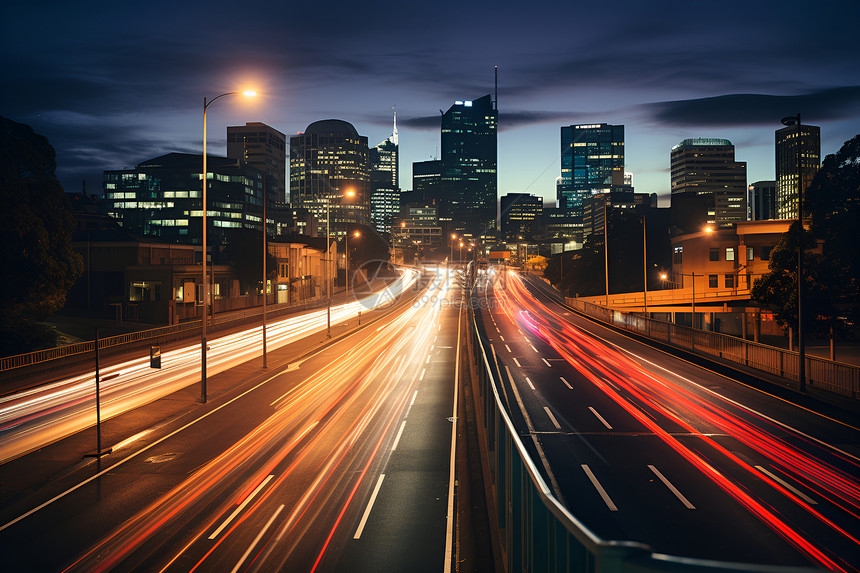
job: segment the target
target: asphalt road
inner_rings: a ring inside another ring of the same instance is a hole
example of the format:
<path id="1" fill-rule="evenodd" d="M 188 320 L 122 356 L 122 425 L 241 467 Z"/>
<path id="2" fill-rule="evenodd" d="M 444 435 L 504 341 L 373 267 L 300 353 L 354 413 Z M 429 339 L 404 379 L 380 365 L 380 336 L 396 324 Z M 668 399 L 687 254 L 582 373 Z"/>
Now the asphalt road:
<path id="1" fill-rule="evenodd" d="M 84 438 L 79 433 L 1 466 L 3 484 L 0 535 L 4 571 L 380 571 L 443 571 L 451 551 L 452 440 L 455 387 L 454 367 L 459 349 L 458 315 L 461 293 L 453 277 L 441 271 L 416 304 L 407 305 L 297 363 L 280 363 L 274 350 L 269 371 L 261 371 L 258 364 L 238 363 L 213 376 L 213 388 L 224 378 L 241 378 L 201 407 L 177 408 L 176 415 L 154 416 L 159 421 L 117 444 L 110 456 L 69 465 L 61 450 Z M 191 401 L 196 389 L 185 388 L 153 404 L 169 409 L 173 402 Z M 50 472 L 45 450 L 56 452 L 56 467 Z M 30 470 L 40 479 L 26 479 Z"/>
<path id="2" fill-rule="evenodd" d="M 787 566 L 806 566 L 850 570 L 860 567 L 860 485 L 860 431 L 847 415 L 841 421 L 793 404 L 654 349 L 576 315 L 547 296 L 542 283 L 523 280 L 513 273 L 496 276 L 480 275 L 477 292 L 481 298 L 480 324 L 505 382 L 504 394 L 514 421 L 545 480 L 574 515 L 601 538 L 643 542 L 657 552 L 688 557 Z"/>

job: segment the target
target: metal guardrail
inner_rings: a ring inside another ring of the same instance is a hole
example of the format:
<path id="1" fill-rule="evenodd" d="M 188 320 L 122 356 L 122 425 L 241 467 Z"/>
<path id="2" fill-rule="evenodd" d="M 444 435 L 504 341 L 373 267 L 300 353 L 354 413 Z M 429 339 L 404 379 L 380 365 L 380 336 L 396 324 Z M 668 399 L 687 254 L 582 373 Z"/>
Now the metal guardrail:
<path id="1" fill-rule="evenodd" d="M 522 572 L 645 573 L 707 572 L 808 573 L 815 569 L 709 561 L 656 554 L 646 545 L 634 542 L 601 540 L 555 498 L 530 457 L 504 406 L 499 393 L 500 374 L 487 355 L 488 342 L 479 333 L 474 311 L 477 306 L 473 300 L 469 311 L 467 345 L 477 371 L 478 391 L 475 402 L 482 452 L 489 467 L 489 491 L 488 500 L 498 533 L 504 571 L 508 573 Z"/>
<path id="2" fill-rule="evenodd" d="M 746 340 L 725 334 L 701 330 L 605 307 L 573 298 L 566 298 L 567 305 L 576 311 L 616 327 L 681 348 L 710 355 L 781 377 L 785 380 L 785 387 L 794 388 L 798 386 L 799 353 Z M 805 355 L 807 386 L 817 388 L 856 399 L 860 398 L 860 367 L 813 356 Z"/>
<path id="3" fill-rule="evenodd" d="M 0 372 L 37 364 L 94 351 L 94 340 L 82 342 L 13 356 L 0 358 Z M 199 331 L 201 323 L 200 318 L 174 325 L 126 333 L 99 339 L 99 349 L 102 350 L 121 345 L 149 340 L 158 340 L 171 335 L 184 334 L 189 338 L 194 331 Z M 220 314 L 209 320 L 213 327 L 226 328 L 262 316 L 262 306 Z M 267 316 L 272 319 L 284 314 L 298 312 L 319 306 L 321 299 L 315 299 L 311 302 L 295 305 L 271 305 L 267 311 Z"/>

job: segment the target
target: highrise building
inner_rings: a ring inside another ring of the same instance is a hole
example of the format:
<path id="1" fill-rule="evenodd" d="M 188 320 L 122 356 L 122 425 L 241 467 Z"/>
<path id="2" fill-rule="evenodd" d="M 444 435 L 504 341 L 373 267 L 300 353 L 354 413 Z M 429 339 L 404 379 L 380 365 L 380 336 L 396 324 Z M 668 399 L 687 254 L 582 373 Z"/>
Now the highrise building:
<path id="1" fill-rule="evenodd" d="M 319 234 L 325 234 L 327 222 L 327 205 L 330 209 L 331 235 L 344 235 L 349 224 L 369 224 L 370 183 L 367 138 L 359 135 L 350 123 L 335 118 L 311 123 L 304 132 L 290 138 L 290 203 L 295 208 L 303 208 L 312 212 L 319 222 Z"/>
<path id="2" fill-rule="evenodd" d="M 227 154 L 229 158 L 241 160 L 265 173 L 267 177 L 265 183 L 268 195 L 280 203 L 286 200 L 286 136 L 279 131 L 263 123 L 257 122 L 250 122 L 243 126 L 227 126 Z"/>
<path id="3" fill-rule="evenodd" d="M 775 131 L 776 173 L 776 199 L 777 219 L 789 219 L 797 217 L 798 176 L 798 149 L 800 149 L 800 166 L 801 186 L 804 193 L 808 188 L 820 166 L 820 127 L 811 125 L 801 125 L 798 138 L 798 126 L 788 126 Z"/>
<path id="4" fill-rule="evenodd" d="M 369 150 L 371 194 L 370 198 L 371 218 L 374 226 L 379 233 L 389 234 L 391 230 L 391 220 L 399 213 L 400 201 L 399 176 L 399 152 L 398 137 L 395 114 L 393 134 L 380 143 Z"/>
<path id="5" fill-rule="evenodd" d="M 439 202 L 440 220 L 453 220 L 453 227 L 477 238 L 496 228 L 497 196 L 497 128 L 498 112 L 490 94 L 473 101 L 457 101 L 442 115 L 441 126 L 442 171 Z"/>
<path id="6" fill-rule="evenodd" d="M 574 228 L 574 238 L 581 243 L 582 237 L 583 202 L 589 195 L 624 189 L 624 126 L 601 123 L 565 126 L 561 128 L 561 179 L 556 186 L 558 206 L 569 211 Z"/>
<path id="7" fill-rule="evenodd" d="M 748 202 L 748 221 L 777 219 L 776 206 L 776 181 L 758 181 L 749 185 Z"/>
<path id="8" fill-rule="evenodd" d="M 735 148 L 728 139 L 698 138 L 684 140 L 671 149 L 671 192 L 673 197 L 683 194 L 703 196 L 707 198 L 707 206 L 706 221 L 721 227 L 730 227 L 738 222 L 746 220 L 746 198 L 747 194 L 746 171 L 746 162 L 735 162 Z"/>
<path id="9" fill-rule="evenodd" d="M 506 240 L 515 240 L 519 238 L 530 238 L 537 233 L 543 209 L 543 198 L 525 193 L 509 193 L 501 197 L 501 213 L 500 217 L 502 237 Z"/>
<path id="10" fill-rule="evenodd" d="M 438 203 L 442 174 L 442 164 L 441 160 L 430 160 L 419 162 L 413 162 L 413 181 L 412 185 L 413 193 L 413 200 L 417 202 L 432 204 Z"/>
<path id="11" fill-rule="evenodd" d="M 190 244 L 202 244 L 202 155 L 171 153 L 139 163 L 134 169 L 104 171 L 104 204 L 107 214 L 118 220 L 125 229 L 136 234 L 157 237 L 163 241 Z M 210 245 L 223 245 L 232 229 L 247 228 L 262 230 L 262 202 L 265 176 L 263 172 L 239 160 L 209 155 L 207 165 L 209 185 L 207 195 L 208 240 Z M 275 202 L 270 192 L 269 197 L 271 205 Z"/>
<path id="12" fill-rule="evenodd" d="M 621 213 L 634 214 L 637 218 L 643 216 L 650 211 L 657 209 L 657 194 L 636 193 L 629 191 L 613 191 L 591 195 L 583 201 L 583 230 L 585 239 L 593 234 L 603 234 L 607 211 L 612 218 Z"/>

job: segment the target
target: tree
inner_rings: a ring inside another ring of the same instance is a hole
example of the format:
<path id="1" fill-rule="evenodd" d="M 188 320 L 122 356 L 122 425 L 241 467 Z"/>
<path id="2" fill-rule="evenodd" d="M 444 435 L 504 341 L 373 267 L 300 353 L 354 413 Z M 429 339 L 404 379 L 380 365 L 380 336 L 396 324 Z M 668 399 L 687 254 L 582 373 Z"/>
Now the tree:
<path id="1" fill-rule="evenodd" d="M 810 229 L 804 232 L 804 325 L 808 325 L 810 332 L 825 335 L 832 329 L 843 330 L 848 323 L 856 323 L 860 295 L 860 227 L 857 223 L 860 219 L 860 135 L 844 144 L 836 155 L 828 155 L 804 196 L 804 212 L 811 222 Z M 769 272 L 756 281 L 751 292 L 751 297 L 774 312 L 776 320 L 783 327 L 797 328 L 797 264 L 798 226 L 795 222 L 770 254 Z"/>
<path id="2" fill-rule="evenodd" d="M 20 353 L 55 344 L 55 333 L 36 323 L 64 306 L 66 294 L 83 271 L 82 257 L 71 248 L 71 234 L 75 225 L 69 203 L 55 175 L 56 165 L 54 150 L 45 137 L 38 135 L 28 126 L 0 117 L 0 240 L 3 254 L 0 284 L 0 350 L 5 355 Z"/>

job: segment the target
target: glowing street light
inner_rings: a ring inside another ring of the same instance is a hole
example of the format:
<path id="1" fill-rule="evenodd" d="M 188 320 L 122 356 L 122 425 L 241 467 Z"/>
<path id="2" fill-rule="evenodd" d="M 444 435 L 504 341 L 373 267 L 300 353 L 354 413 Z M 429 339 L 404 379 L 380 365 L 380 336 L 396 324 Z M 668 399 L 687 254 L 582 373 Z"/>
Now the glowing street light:
<path id="1" fill-rule="evenodd" d="M 221 97 L 238 94 L 238 91 L 223 93 L 209 100 L 204 96 L 203 109 L 203 148 L 202 193 L 202 295 L 203 302 L 202 309 L 201 348 L 201 403 L 207 402 L 206 373 L 207 360 L 206 356 L 207 350 L 208 291 L 207 284 L 207 192 L 208 185 L 207 168 L 207 107 Z M 247 97 L 254 97 L 258 94 L 252 90 L 246 90 L 241 94 Z"/>

